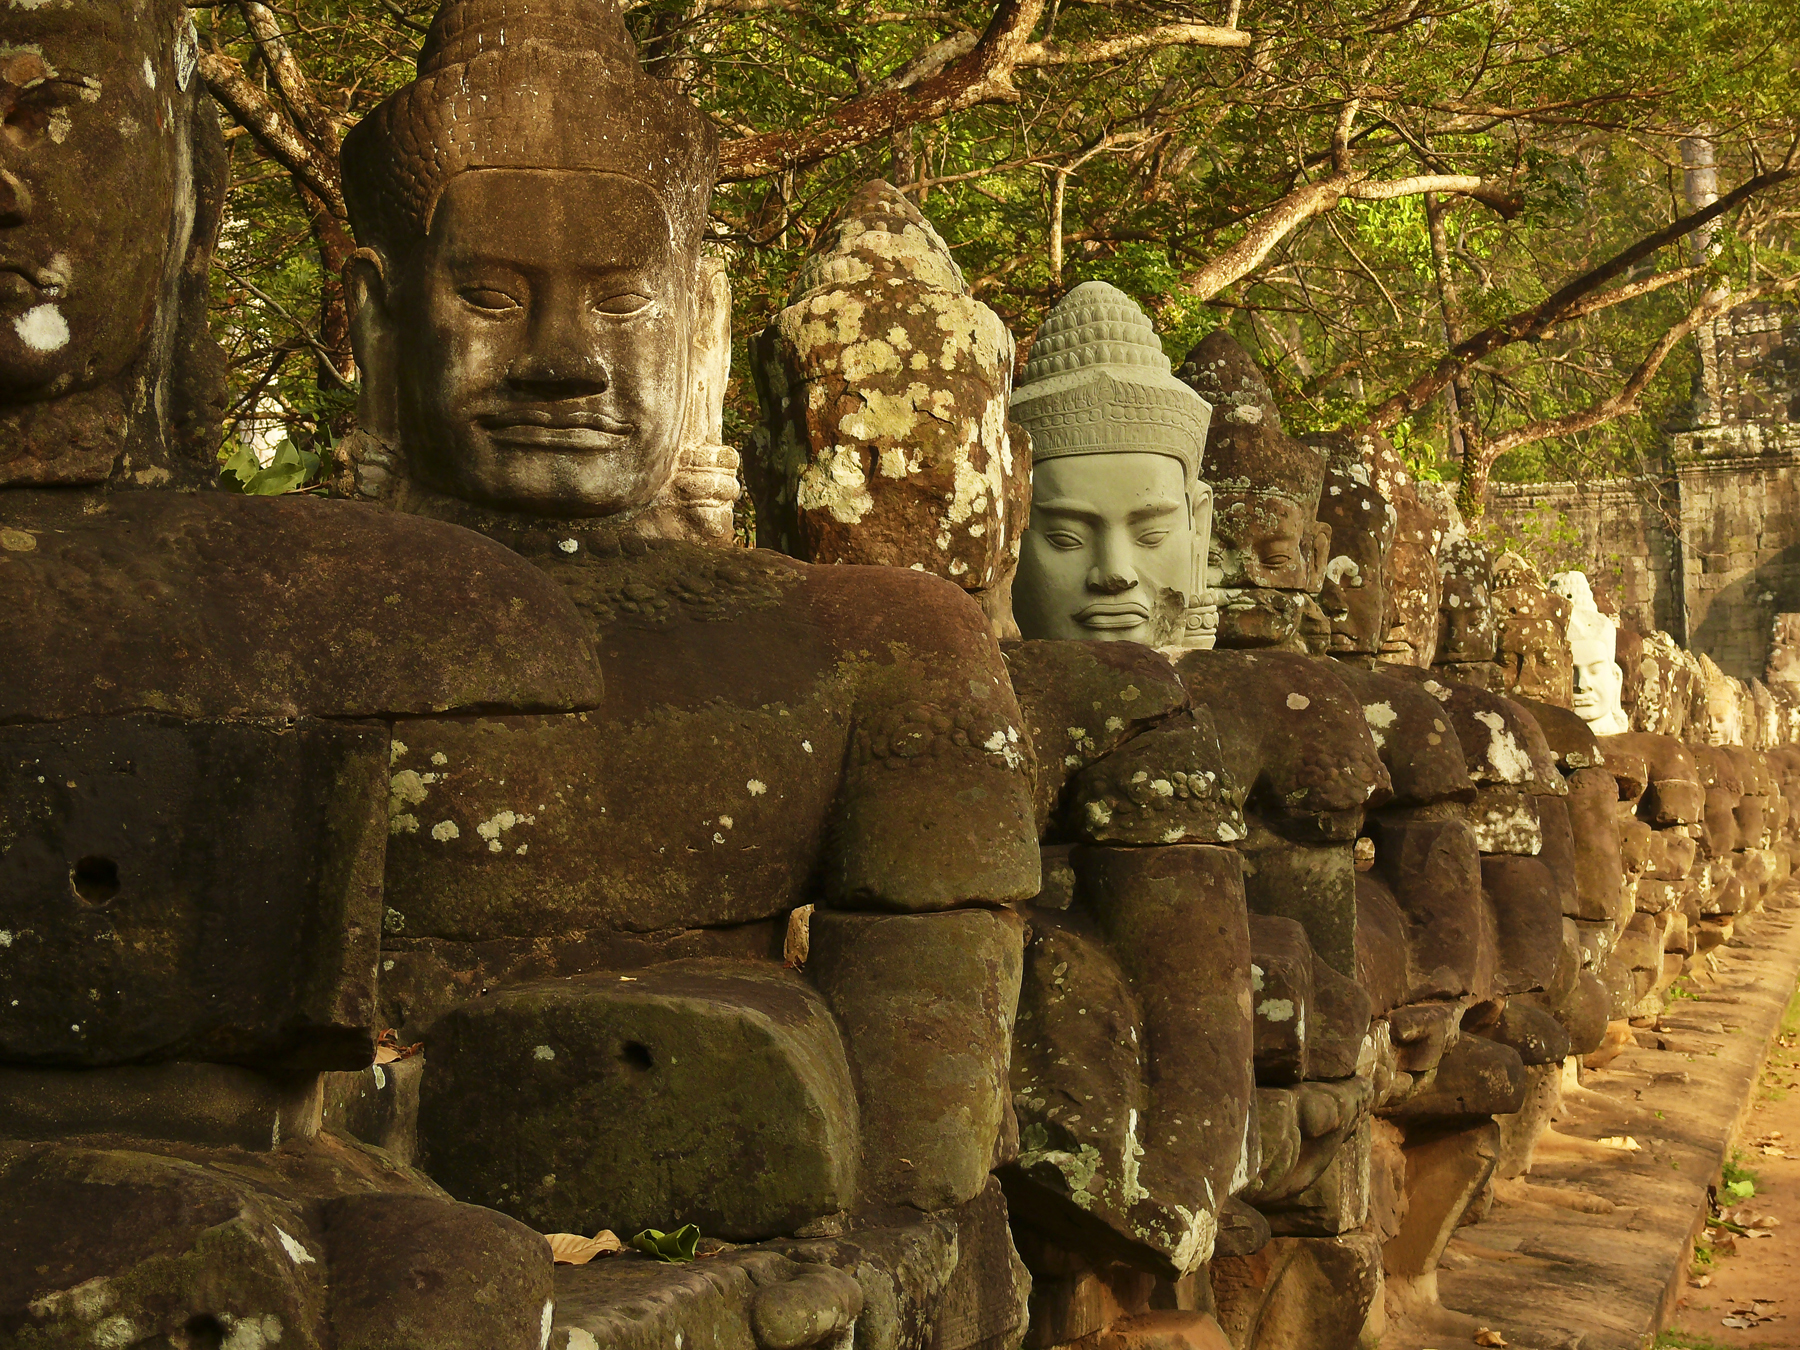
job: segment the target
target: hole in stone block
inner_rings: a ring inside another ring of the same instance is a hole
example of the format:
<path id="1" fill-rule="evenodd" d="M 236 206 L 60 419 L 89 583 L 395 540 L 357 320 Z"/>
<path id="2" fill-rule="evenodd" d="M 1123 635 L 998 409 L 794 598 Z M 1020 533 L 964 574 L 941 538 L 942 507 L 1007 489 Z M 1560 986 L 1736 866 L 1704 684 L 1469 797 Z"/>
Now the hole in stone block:
<path id="1" fill-rule="evenodd" d="M 654 1061 L 650 1050 L 640 1042 L 626 1042 L 619 1052 L 619 1059 L 629 1066 L 641 1071 L 646 1071 L 654 1068 Z"/>
<path id="2" fill-rule="evenodd" d="M 78 860 L 71 872 L 71 885 L 77 897 L 91 904 L 104 904 L 115 898 L 121 889 L 118 866 L 113 860 L 101 856 L 89 855 Z"/>
<path id="3" fill-rule="evenodd" d="M 188 1319 L 184 1329 L 187 1337 L 187 1345 L 193 1350 L 219 1350 L 225 1339 L 225 1331 L 221 1322 L 211 1315 L 201 1314 Z"/>

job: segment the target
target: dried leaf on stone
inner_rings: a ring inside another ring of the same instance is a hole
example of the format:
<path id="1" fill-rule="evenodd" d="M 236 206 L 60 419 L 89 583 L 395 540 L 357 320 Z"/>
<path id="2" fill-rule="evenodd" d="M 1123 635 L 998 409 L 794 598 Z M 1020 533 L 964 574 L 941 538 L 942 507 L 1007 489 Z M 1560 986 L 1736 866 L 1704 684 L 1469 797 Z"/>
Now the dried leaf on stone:
<path id="1" fill-rule="evenodd" d="M 1747 1329 L 1755 1325 L 1750 1319 L 1734 1316 L 1728 1316 L 1721 1319 L 1721 1325 L 1736 1329 Z"/>
<path id="2" fill-rule="evenodd" d="M 384 1065 L 404 1060 L 421 1052 L 424 1048 L 422 1041 L 408 1046 L 402 1045 L 395 1029 L 385 1029 L 378 1036 L 375 1045 L 375 1065 Z"/>
<path id="3" fill-rule="evenodd" d="M 1509 1344 L 1501 1334 L 1486 1327 L 1480 1327 L 1476 1333 L 1474 1339 L 1476 1344 L 1485 1347 L 1505 1347 Z"/>
<path id="4" fill-rule="evenodd" d="M 1597 1142 L 1601 1145 L 1625 1151 L 1640 1151 L 1641 1147 L 1634 1137 L 1626 1135 L 1618 1135 L 1600 1138 Z"/>
<path id="5" fill-rule="evenodd" d="M 611 1230 L 601 1230 L 590 1239 L 577 1234 L 559 1233 L 546 1235 L 555 1264 L 585 1265 L 596 1257 L 624 1250 L 623 1244 Z"/>

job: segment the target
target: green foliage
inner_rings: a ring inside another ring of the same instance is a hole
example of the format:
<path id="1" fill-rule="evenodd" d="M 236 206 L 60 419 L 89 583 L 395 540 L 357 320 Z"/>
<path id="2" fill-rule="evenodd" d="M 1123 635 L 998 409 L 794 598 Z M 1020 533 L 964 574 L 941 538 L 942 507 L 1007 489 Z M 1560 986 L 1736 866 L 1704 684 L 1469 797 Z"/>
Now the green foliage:
<path id="1" fill-rule="evenodd" d="M 1720 1192 L 1721 1198 L 1727 1203 L 1735 1203 L 1752 1198 L 1756 1194 L 1758 1177 L 1756 1173 L 1742 1166 L 1738 1155 L 1734 1154 L 1722 1164 Z"/>
<path id="2" fill-rule="evenodd" d="M 1246 0 L 1232 10 L 1255 40 L 1248 49 L 1154 46 L 1104 60 L 1027 65 L 1012 75 L 1018 102 L 971 108 L 766 178 L 720 184 L 713 201 L 713 240 L 728 253 L 734 296 L 734 372 L 726 408 L 725 439 L 743 445 L 757 419 L 746 345 L 784 303 L 800 263 L 858 185 L 880 175 L 899 181 L 944 237 L 980 295 L 1023 339 L 1069 285 L 1102 277 L 1144 302 L 1175 361 L 1206 333 L 1225 326 L 1269 368 L 1286 424 L 1301 433 L 1353 424 L 1432 365 L 1450 341 L 1541 302 L 1561 285 L 1685 210 L 1678 139 L 1706 126 L 1717 143 L 1721 191 L 1783 156 L 1800 120 L 1800 5 L 1775 0 L 1487 0 L 1441 8 L 1397 0 Z M 901 78 L 935 43 L 968 42 L 993 19 L 993 0 L 797 0 L 771 5 L 645 0 L 627 13 L 642 61 L 711 114 L 726 141 L 820 125 L 821 113 Z M 238 137 L 231 216 L 217 289 L 217 325 L 231 355 L 238 420 L 278 421 L 298 445 L 347 430 L 351 392 L 320 369 L 321 295 L 330 288 L 308 207 L 285 174 Z M 1723 221 L 1710 270 L 1488 356 L 1469 374 L 1462 412 L 1488 439 L 1587 407 L 1617 391 L 1654 341 L 1716 281 L 1795 272 L 1792 184 L 1758 210 Z M 273 0 L 293 49 L 333 117 L 348 127 L 404 79 L 435 0 Z M 1356 112 L 1347 149 L 1355 172 L 1379 183 L 1428 173 L 1474 176 L 1519 198 L 1510 219 L 1469 196 L 1443 196 L 1443 290 L 1423 196 L 1345 201 L 1286 235 L 1250 273 L 1217 294 L 1195 294 L 1191 280 L 1292 191 L 1332 173 L 1332 131 L 1351 98 Z M 1584 479 L 1642 472 L 1688 403 L 1694 365 L 1690 344 L 1662 366 L 1635 412 L 1584 432 L 1526 444 L 1495 466 L 1497 480 Z M 1172 24 L 1221 22 L 1224 4 L 1187 0 L 1052 0 L 1031 39 L 1063 55 Z M 1452 473 L 1443 402 L 1435 399 L 1403 423 L 1395 438 L 1422 477 Z M 266 82 L 232 6 L 219 4 L 206 32 Z M 1062 274 L 1050 275 L 1051 183 L 1066 172 Z M 1654 254 L 1626 279 L 1639 282 L 1690 264 L 1686 244 Z"/>
<path id="3" fill-rule="evenodd" d="M 284 438 L 277 446 L 268 465 L 262 465 L 251 447 L 240 443 L 222 454 L 221 476 L 227 486 L 248 495 L 272 496 L 305 490 L 316 485 L 320 476 L 322 456 L 295 446 L 291 439 Z"/>
<path id="4" fill-rule="evenodd" d="M 700 1233 L 696 1225 L 688 1224 L 668 1233 L 653 1229 L 645 1229 L 631 1238 L 629 1246 L 656 1260 L 669 1263 L 683 1263 L 695 1260 Z"/>

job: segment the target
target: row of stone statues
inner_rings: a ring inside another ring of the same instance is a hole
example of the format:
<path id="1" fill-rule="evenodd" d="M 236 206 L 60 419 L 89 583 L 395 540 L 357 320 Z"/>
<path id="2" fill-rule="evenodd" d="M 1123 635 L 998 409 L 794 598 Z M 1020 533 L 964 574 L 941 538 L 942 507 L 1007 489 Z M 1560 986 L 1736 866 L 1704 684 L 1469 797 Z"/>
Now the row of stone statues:
<path id="1" fill-rule="evenodd" d="M 1667 640 L 1618 630 L 1574 573 L 1543 584 L 1517 556 L 1492 557 L 1379 438 L 1288 436 L 1262 372 L 1223 334 L 1172 366 L 1139 307 L 1108 285 L 1077 286 L 1036 332 L 1024 362 L 917 209 L 885 183 L 857 193 L 752 351 L 765 424 L 744 466 L 764 550 L 734 544 L 737 461 L 719 433 L 730 333 L 724 270 L 703 243 L 717 145 L 704 118 L 640 68 L 608 0 L 448 0 L 425 36 L 418 72 L 344 143 L 361 407 L 326 500 L 202 491 L 220 397 L 202 306 L 224 182 L 185 9 L 174 0 L 130 0 L 114 9 L 13 7 L 0 22 L 7 289 L 0 346 L 0 581 L 8 627 L 0 686 L 0 1345 L 138 1347 L 1050 1347 L 1347 1347 L 1378 1342 L 1390 1316 L 1439 1328 L 1435 1266 L 1451 1233 L 1527 1167 L 1582 1056 L 1598 1056 L 1792 870 L 1800 689 L 1732 683 Z M 691 1265 L 627 1256 L 553 1267 L 545 1235 L 693 1224 L 706 1239 Z"/>

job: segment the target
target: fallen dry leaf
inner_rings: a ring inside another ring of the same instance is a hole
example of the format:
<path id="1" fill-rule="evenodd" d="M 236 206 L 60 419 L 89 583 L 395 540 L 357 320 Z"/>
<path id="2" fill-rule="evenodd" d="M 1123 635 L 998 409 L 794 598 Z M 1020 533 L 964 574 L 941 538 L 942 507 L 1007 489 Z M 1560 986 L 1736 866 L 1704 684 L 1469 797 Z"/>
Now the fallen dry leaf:
<path id="1" fill-rule="evenodd" d="M 1745 1318 L 1733 1316 L 1728 1316 L 1721 1319 L 1721 1326 L 1737 1329 L 1747 1329 L 1755 1325 L 1752 1321 Z"/>
<path id="2" fill-rule="evenodd" d="M 1625 1151 L 1640 1151 L 1640 1146 L 1634 1137 L 1626 1135 L 1617 1135 L 1600 1138 L 1597 1142 L 1601 1145 Z"/>
<path id="3" fill-rule="evenodd" d="M 1701 1289 L 1709 1287 L 1712 1282 L 1712 1277 L 1709 1275 L 1701 1275 L 1690 1280 L 1690 1286 L 1694 1288 Z"/>
<path id="4" fill-rule="evenodd" d="M 1487 1327 L 1482 1327 L 1477 1330 L 1474 1339 L 1476 1344 L 1485 1347 L 1505 1347 L 1509 1344 L 1503 1336 Z"/>
<path id="5" fill-rule="evenodd" d="M 555 1264 L 585 1265 L 596 1257 L 621 1251 L 624 1245 L 611 1230 L 602 1230 L 591 1238 L 583 1237 L 577 1234 L 559 1233 L 546 1235 Z"/>
<path id="6" fill-rule="evenodd" d="M 422 1041 L 409 1046 L 402 1045 L 395 1030 L 390 1028 L 381 1031 L 376 1040 L 374 1064 L 385 1065 L 404 1060 L 420 1053 L 424 1047 Z"/>

